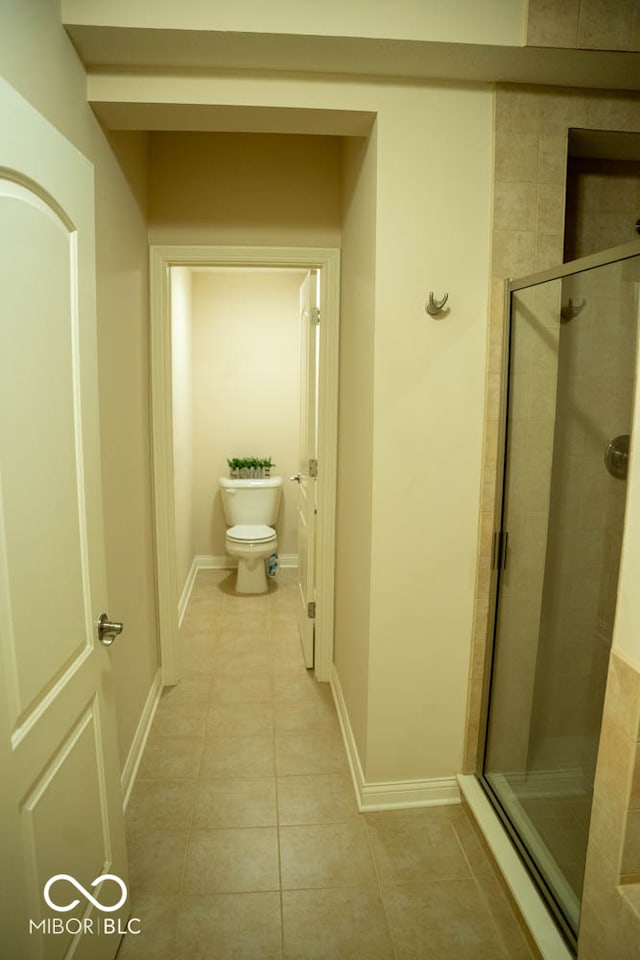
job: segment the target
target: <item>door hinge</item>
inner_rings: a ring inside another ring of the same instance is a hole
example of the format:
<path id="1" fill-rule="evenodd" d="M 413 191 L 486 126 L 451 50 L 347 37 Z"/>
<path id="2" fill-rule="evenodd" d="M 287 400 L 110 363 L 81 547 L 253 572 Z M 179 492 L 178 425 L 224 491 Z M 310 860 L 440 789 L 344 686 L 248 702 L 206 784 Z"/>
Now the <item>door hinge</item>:
<path id="1" fill-rule="evenodd" d="M 318 460 L 314 458 L 309 460 L 309 478 L 318 478 Z"/>
<path id="2" fill-rule="evenodd" d="M 314 324 L 319 324 L 320 320 L 320 307 L 311 307 L 310 316 L 311 322 Z"/>
<path id="3" fill-rule="evenodd" d="M 316 615 L 316 605 L 315 601 L 310 601 L 312 602 L 308 602 L 307 609 L 307 615 L 309 619 L 315 619 Z"/>

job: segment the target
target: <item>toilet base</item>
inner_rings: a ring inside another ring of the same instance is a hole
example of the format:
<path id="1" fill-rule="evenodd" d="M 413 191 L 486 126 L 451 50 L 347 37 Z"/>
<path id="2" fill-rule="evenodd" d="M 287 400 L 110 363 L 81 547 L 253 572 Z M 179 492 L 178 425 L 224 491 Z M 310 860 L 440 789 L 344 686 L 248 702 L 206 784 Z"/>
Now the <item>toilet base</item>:
<path id="1" fill-rule="evenodd" d="M 249 560 L 238 559 L 238 564 L 235 588 L 235 592 L 239 594 L 255 594 L 266 593 L 268 590 L 268 584 L 265 569 L 265 560 L 263 557 Z"/>

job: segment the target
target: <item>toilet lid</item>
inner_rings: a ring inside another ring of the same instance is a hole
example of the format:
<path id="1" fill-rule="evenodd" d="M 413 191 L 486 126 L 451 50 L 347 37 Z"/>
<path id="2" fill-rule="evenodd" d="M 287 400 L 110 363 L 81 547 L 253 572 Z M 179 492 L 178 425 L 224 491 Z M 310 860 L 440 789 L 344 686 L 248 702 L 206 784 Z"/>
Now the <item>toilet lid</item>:
<path id="1" fill-rule="evenodd" d="M 275 538 L 276 534 L 275 529 L 263 524 L 248 524 L 233 526 L 227 530 L 227 537 L 231 540 L 242 542 L 263 542 Z"/>

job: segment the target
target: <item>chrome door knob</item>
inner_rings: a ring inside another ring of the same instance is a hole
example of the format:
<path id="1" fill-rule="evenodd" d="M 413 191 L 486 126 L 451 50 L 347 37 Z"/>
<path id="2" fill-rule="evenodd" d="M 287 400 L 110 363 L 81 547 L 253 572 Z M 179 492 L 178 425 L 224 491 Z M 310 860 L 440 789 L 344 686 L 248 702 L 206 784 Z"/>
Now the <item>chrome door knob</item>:
<path id="1" fill-rule="evenodd" d="M 289 477 L 289 481 L 294 481 L 298 483 L 301 483 L 302 479 L 302 475 L 299 473 L 296 474 Z"/>
<path id="2" fill-rule="evenodd" d="M 107 614 L 103 612 L 98 619 L 98 639 L 106 646 L 110 646 L 113 642 L 116 636 L 123 632 L 124 626 L 123 622 L 110 621 Z"/>

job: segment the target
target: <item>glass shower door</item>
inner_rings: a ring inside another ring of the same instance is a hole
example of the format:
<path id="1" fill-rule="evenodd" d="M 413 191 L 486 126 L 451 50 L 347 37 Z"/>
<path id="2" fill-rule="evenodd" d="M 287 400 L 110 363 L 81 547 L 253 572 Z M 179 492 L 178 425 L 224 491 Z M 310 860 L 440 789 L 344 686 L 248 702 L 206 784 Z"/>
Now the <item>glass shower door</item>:
<path id="1" fill-rule="evenodd" d="M 497 539 L 496 562 L 498 569 L 494 648 L 482 782 L 572 943 L 577 931 L 605 683 L 613 629 L 626 496 L 626 472 L 635 376 L 640 258 L 634 257 L 524 286 L 511 294 L 506 441 L 501 533 Z"/>

